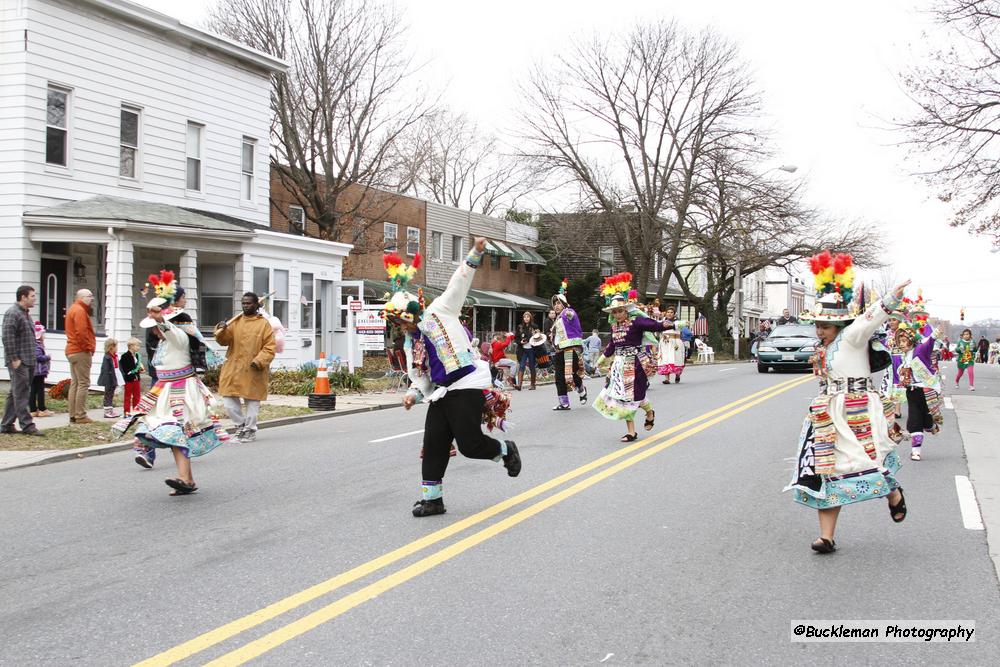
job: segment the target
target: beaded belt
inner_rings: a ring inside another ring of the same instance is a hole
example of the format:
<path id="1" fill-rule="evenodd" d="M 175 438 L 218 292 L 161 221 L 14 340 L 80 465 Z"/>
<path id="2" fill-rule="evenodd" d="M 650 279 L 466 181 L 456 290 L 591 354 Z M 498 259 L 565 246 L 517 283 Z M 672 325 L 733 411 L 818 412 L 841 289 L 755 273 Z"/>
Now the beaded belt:
<path id="1" fill-rule="evenodd" d="M 170 381 L 182 379 L 196 375 L 193 365 L 179 369 L 163 370 L 157 369 L 157 378 L 161 380 L 166 380 Z"/>
<path id="2" fill-rule="evenodd" d="M 624 347 L 618 347 L 616 350 L 616 354 L 623 356 L 636 355 L 646 352 L 644 349 L 637 346 L 626 346 Z"/>
<path id="3" fill-rule="evenodd" d="M 822 384 L 821 389 L 822 393 L 830 394 L 845 393 L 859 393 L 869 391 L 873 386 L 869 378 L 865 377 L 853 377 L 844 379 L 831 379 Z"/>

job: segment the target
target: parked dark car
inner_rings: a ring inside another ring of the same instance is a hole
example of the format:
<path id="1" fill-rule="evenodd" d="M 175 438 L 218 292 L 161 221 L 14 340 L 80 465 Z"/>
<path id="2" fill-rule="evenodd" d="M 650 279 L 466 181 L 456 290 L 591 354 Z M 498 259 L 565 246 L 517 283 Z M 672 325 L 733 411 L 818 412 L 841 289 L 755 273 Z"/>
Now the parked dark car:
<path id="1" fill-rule="evenodd" d="M 818 343 L 814 325 L 796 324 L 788 324 L 775 327 L 767 337 L 759 342 L 757 348 L 758 372 L 765 373 L 772 368 L 777 370 L 782 369 L 811 370 L 812 366 L 809 359 L 815 354 Z"/>

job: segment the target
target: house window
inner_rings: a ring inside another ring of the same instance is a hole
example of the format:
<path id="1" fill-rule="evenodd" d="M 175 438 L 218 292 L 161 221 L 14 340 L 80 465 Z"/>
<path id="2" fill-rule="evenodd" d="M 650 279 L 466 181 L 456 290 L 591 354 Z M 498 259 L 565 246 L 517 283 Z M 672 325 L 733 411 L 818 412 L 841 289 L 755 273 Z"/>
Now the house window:
<path id="1" fill-rule="evenodd" d="M 499 255 L 490 254 L 491 264 L 491 268 L 495 270 L 499 270 L 501 262 Z"/>
<path id="2" fill-rule="evenodd" d="M 419 228 L 407 227 L 407 256 L 414 256 L 420 252 L 420 240 L 421 232 Z"/>
<path id="3" fill-rule="evenodd" d="M 443 248 L 443 234 L 440 232 L 432 232 L 431 247 L 432 258 L 436 260 L 442 260 L 444 251 Z"/>
<path id="4" fill-rule="evenodd" d="M 397 251 L 397 225 L 393 223 L 383 222 L 384 244 L 384 251 L 389 252 Z"/>
<path id="5" fill-rule="evenodd" d="M 248 137 L 243 137 L 241 167 L 242 174 L 241 179 L 241 199 L 245 202 L 253 202 L 255 199 L 255 182 L 254 178 L 255 170 L 255 151 L 256 141 Z"/>
<path id="6" fill-rule="evenodd" d="M 226 321 L 234 315 L 235 270 L 232 264 L 204 264 L 198 266 L 198 283 L 200 287 L 199 311 L 199 318 L 201 322 L 201 328 L 211 330 L 217 322 Z"/>
<path id="7" fill-rule="evenodd" d="M 186 190 L 202 192 L 202 164 L 203 144 L 204 126 L 193 122 L 188 122 L 187 127 L 186 154 Z"/>
<path id="8" fill-rule="evenodd" d="M 67 166 L 68 150 L 68 133 L 69 91 L 65 89 L 49 86 L 47 92 L 46 117 L 46 163 L 61 166 Z"/>
<path id="9" fill-rule="evenodd" d="M 303 207 L 294 205 L 290 205 L 289 208 L 288 219 L 289 217 L 289 232 L 298 235 L 304 235 L 305 223 L 305 216 Z"/>
<path id="10" fill-rule="evenodd" d="M 254 293 L 261 297 L 267 294 L 270 290 L 270 270 L 265 267 L 253 267 L 253 276 L 252 289 Z"/>
<path id="11" fill-rule="evenodd" d="M 535 269 L 534 265 L 526 263 L 524 265 L 524 272 L 527 273 L 534 273 Z"/>
<path id="12" fill-rule="evenodd" d="M 614 246 L 599 246 L 599 263 L 600 275 L 604 277 L 612 275 L 612 271 L 614 260 Z"/>
<path id="13" fill-rule="evenodd" d="M 461 236 L 452 236 L 452 245 L 451 258 L 453 262 L 460 262 L 462 259 L 463 240 Z"/>
<path id="14" fill-rule="evenodd" d="M 273 288 L 274 294 L 271 299 L 272 307 L 272 314 L 276 317 L 287 327 L 289 323 L 288 317 L 289 309 L 288 301 L 289 297 L 289 271 L 276 269 L 273 272 Z"/>
<path id="15" fill-rule="evenodd" d="M 313 320 L 314 306 L 314 293 L 313 274 L 309 273 L 301 273 L 301 289 L 300 302 L 301 306 L 300 313 L 300 328 L 303 330 L 309 330 L 313 328 L 314 324 Z"/>
<path id="16" fill-rule="evenodd" d="M 509 260 L 509 268 L 511 272 L 518 272 L 519 270 L 519 263 L 512 260 Z"/>
<path id="17" fill-rule="evenodd" d="M 139 131 L 140 109 L 123 105 L 120 111 L 120 168 L 119 173 L 121 177 L 129 179 L 138 179 L 139 146 Z"/>

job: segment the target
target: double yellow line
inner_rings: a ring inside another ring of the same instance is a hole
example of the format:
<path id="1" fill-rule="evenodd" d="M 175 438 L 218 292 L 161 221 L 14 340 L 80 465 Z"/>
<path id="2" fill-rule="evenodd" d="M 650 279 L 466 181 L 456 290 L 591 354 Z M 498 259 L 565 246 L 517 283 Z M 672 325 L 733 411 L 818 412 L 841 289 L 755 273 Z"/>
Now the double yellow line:
<path id="1" fill-rule="evenodd" d="M 788 380 L 710 411 L 630 445 L 552 479 L 531 489 L 329 579 L 201 635 L 139 663 L 135 667 L 163 667 L 174 664 L 356 581 L 568 482 L 618 459 L 629 457 L 411 564 L 208 663 L 214 666 L 241 665 L 304 633 L 433 568 L 553 506 L 681 441 L 810 380 L 811 375 Z M 679 431 L 684 431 L 670 439 L 665 438 Z"/>

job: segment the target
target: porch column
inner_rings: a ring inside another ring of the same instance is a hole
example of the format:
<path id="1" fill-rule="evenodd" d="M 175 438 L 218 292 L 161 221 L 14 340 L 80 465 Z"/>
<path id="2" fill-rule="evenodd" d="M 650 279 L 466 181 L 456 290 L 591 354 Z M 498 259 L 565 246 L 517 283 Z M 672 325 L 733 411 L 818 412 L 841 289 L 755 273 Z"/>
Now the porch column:
<path id="1" fill-rule="evenodd" d="M 198 323 L 198 312 L 197 251 L 192 249 L 181 253 L 179 264 L 179 270 L 180 274 L 178 277 L 179 284 L 185 289 L 186 299 L 185 311 L 189 313 L 194 321 Z"/>
<path id="2" fill-rule="evenodd" d="M 241 298 L 244 293 L 252 290 L 253 285 L 252 272 L 252 259 L 249 254 L 243 253 L 236 256 L 235 271 L 235 288 L 234 293 L 237 301 Z M 259 297 L 265 296 L 260 293 Z"/>
<path id="3" fill-rule="evenodd" d="M 134 275 L 134 247 L 131 241 L 121 238 L 122 231 L 118 231 L 108 244 L 105 261 L 106 273 L 105 296 L 105 334 L 119 341 L 119 351 L 124 350 L 124 344 L 132 335 L 132 292 Z"/>

